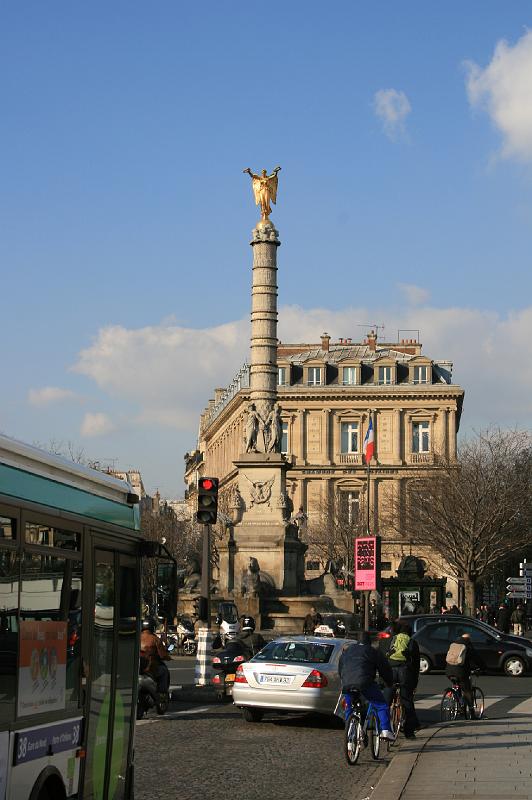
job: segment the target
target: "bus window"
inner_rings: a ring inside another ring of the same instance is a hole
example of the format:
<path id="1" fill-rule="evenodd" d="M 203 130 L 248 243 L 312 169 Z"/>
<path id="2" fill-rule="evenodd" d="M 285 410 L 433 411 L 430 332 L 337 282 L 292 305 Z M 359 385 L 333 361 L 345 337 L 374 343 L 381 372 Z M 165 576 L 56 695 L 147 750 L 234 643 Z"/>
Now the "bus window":
<path id="1" fill-rule="evenodd" d="M 10 722 L 14 720 L 17 670 L 18 638 L 17 618 L 19 583 L 19 554 L 12 550 L 0 549 L 0 683 L 1 687 L 0 698 L 0 723 Z"/>
<path id="2" fill-rule="evenodd" d="M 40 677 L 46 682 L 42 672 L 48 670 L 48 677 L 55 681 L 57 692 L 41 709 L 35 705 L 27 706 L 19 702 L 19 711 L 22 715 L 50 710 L 50 702 L 63 709 L 77 709 L 80 697 L 82 562 L 46 554 L 25 553 L 23 561 L 20 600 L 21 629 L 25 638 L 40 637 L 40 641 L 49 640 L 39 651 L 41 662 Z M 29 668 L 37 673 L 37 665 L 31 665 L 31 659 L 37 659 L 37 654 L 26 654 L 30 660 Z"/>
<path id="3" fill-rule="evenodd" d="M 8 517 L 0 516 L 0 541 L 14 541 L 16 537 L 16 521 L 13 519 Z"/>

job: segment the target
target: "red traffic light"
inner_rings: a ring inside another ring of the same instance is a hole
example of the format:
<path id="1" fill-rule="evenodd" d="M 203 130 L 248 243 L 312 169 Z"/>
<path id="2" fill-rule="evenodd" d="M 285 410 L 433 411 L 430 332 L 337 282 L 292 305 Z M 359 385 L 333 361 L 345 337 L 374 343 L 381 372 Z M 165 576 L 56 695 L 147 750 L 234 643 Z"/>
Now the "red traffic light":
<path id="1" fill-rule="evenodd" d="M 214 488 L 214 483 L 212 479 L 208 478 L 203 478 L 205 479 L 200 479 L 199 483 L 201 488 L 205 490 L 210 490 Z"/>

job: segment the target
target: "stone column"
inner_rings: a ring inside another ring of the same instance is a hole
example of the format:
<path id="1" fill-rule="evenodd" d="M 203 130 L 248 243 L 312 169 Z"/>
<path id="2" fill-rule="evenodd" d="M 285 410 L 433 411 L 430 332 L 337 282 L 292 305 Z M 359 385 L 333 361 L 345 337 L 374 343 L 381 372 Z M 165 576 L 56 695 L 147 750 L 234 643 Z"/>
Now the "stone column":
<path id="1" fill-rule="evenodd" d="M 306 410 L 302 409 L 298 410 L 299 426 L 299 452 L 298 463 L 304 464 L 306 463 L 305 440 L 305 426 Z"/>
<path id="2" fill-rule="evenodd" d="M 403 455 L 401 449 L 402 435 L 401 437 L 402 415 L 402 409 L 394 409 L 394 458 L 397 462 L 402 463 L 403 459 Z"/>
<path id="3" fill-rule="evenodd" d="M 253 267 L 252 290 L 250 385 L 250 399 L 263 419 L 267 418 L 277 398 L 277 295 L 277 270 L 276 255 L 279 244 L 278 233 L 270 219 L 259 221 L 253 231 L 251 245 L 253 249 Z M 260 435 L 257 442 L 257 449 L 264 450 Z"/>
<path id="4" fill-rule="evenodd" d="M 456 459 L 456 413 L 455 409 L 449 409 L 448 416 L 448 449 L 449 459 Z"/>
<path id="5" fill-rule="evenodd" d="M 331 464 L 330 441 L 330 408 L 326 408 L 322 410 L 323 412 L 323 424 L 324 428 L 323 433 L 323 463 L 327 464 Z"/>

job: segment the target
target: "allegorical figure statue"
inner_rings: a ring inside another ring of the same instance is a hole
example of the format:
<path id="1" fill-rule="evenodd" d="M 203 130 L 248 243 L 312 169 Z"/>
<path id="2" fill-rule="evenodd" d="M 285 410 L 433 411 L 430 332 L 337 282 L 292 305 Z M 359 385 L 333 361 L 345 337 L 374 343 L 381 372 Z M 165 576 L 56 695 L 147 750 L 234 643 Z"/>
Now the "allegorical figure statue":
<path id="1" fill-rule="evenodd" d="M 277 173 L 280 171 L 281 167 L 277 166 L 269 176 L 264 168 L 261 175 L 254 174 L 249 167 L 242 171 L 249 174 L 252 180 L 252 187 L 255 199 L 256 205 L 260 205 L 261 211 L 261 220 L 267 220 L 272 210 L 269 202 L 276 204 L 278 181 Z"/>
<path id="2" fill-rule="evenodd" d="M 260 416 L 257 411 L 254 403 L 250 403 L 247 409 L 247 418 L 245 426 L 245 432 L 244 436 L 245 440 L 245 452 L 257 452 L 257 438 L 260 425 L 262 421 Z"/>
<path id="3" fill-rule="evenodd" d="M 268 435 L 267 452 L 281 452 L 282 438 L 282 428 L 281 409 L 278 403 L 275 403 L 273 408 L 268 416 L 266 424 Z"/>

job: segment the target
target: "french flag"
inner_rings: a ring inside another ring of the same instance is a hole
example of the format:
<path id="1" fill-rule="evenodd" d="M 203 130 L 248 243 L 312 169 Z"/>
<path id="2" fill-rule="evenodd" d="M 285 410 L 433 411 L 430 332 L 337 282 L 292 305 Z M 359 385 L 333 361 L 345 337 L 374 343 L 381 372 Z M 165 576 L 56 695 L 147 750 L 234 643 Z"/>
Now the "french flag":
<path id="1" fill-rule="evenodd" d="M 364 439 L 363 446 L 363 452 L 366 465 L 369 464 L 373 456 L 374 448 L 374 432 L 373 427 L 372 418 L 370 417 L 368 428 Z"/>

